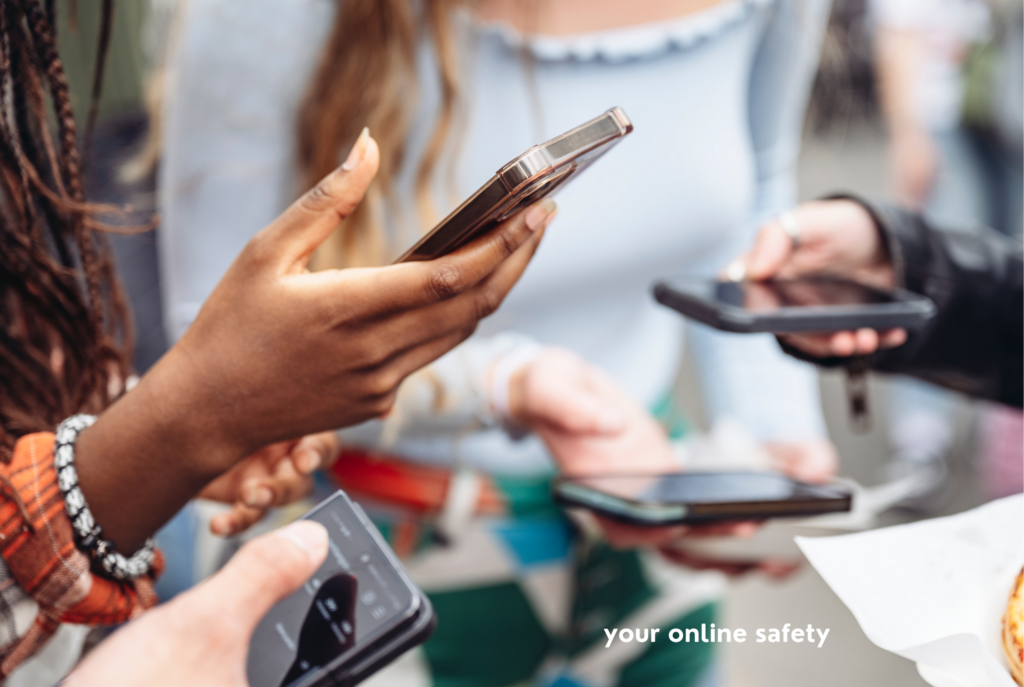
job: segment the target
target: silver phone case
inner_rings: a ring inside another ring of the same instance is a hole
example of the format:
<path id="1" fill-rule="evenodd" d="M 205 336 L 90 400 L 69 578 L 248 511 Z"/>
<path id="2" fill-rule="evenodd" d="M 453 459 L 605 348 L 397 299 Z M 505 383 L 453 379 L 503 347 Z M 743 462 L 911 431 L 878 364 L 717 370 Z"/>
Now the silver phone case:
<path id="1" fill-rule="evenodd" d="M 486 183 L 398 259 L 396 263 L 434 259 L 451 252 L 488 231 L 524 207 L 557 192 L 633 130 L 633 125 L 621 108 L 616 107 L 587 122 L 540 145 L 534 146 L 504 166 Z"/>

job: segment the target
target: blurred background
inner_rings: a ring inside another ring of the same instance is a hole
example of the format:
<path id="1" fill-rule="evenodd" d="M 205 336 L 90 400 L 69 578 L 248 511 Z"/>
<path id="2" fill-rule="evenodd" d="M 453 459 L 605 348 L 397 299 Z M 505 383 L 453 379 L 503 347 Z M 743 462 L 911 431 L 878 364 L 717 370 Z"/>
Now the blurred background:
<path id="1" fill-rule="evenodd" d="M 1021 236 L 1022 18 L 1020 2 L 969 0 L 836 0 L 806 123 L 799 172 L 801 199 L 813 199 L 840 190 L 915 206 L 944 223 L 988 225 L 1015 237 Z M 870 426 L 853 428 L 843 374 L 819 374 L 829 431 L 841 454 L 841 473 L 869 486 L 887 485 L 891 506 L 877 518 L 880 526 L 958 512 L 1021 489 L 1024 438 L 1020 413 L 976 402 L 914 382 L 869 377 Z M 924 685 L 912 663 L 871 645 L 850 613 L 811 567 L 806 566 L 782 582 L 751 575 L 732 581 L 721 626 L 748 628 L 811 624 L 832 630 L 822 649 L 796 644 L 724 644 L 726 684 L 741 687 L 805 684 L 903 686 Z M 88 162 L 91 200 L 127 205 L 131 211 L 112 220 L 129 226 L 154 223 L 157 149 L 149 133 L 160 125 L 149 113 L 162 82 L 161 58 L 174 23 L 174 0 L 117 4 L 109 30 L 110 48 L 103 74 L 102 95 Z M 113 238 L 122 276 L 131 299 L 137 336 L 136 366 L 140 374 L 161 356 L 168 344 L 162 324 L 156 229 Z M 88 112 L 100 29 L 100 3 L 79 3 L 74 18 L 63 3 L 59 35 L 77 113 L 84 118 Z M 677 386 L 682 407 L 706 430 L 707 424 L 693 366 L 686 362 Z M 931 120 L 907 126 L 903 114 L 912 107 L 925 107 Z M 929 101 L 907 102 L 913 91 Z"/>

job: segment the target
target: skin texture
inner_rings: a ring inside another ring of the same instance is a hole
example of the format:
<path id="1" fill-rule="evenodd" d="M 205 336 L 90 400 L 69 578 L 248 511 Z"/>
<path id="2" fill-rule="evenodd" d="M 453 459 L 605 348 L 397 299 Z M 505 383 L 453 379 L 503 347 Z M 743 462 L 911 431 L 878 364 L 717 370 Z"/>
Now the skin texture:
<path id="1" fill-rule="evenodd" d="M 777 221 L 768 222 L 762 229 L 752 250 L 727 269 L 728 274 L 744 274 L 749 280 L 786 279 L 825 275 L 845 278 L 882 288 L 891 288 L 896 284 L 893 269 L 878 231 L 869 213 L 857 203 L 846 200 L 808 202 L 795 208 L 792 213 L 799 229 L 800 241 L 796 247 Z M 816 357 L 867 355 L 879 349 L 900 345 L 906 341 L 906 331 L 901 329 L 878 332 L 869 328 L 855 331 L 827 332 L 782 336 L 786 342 Z"/>
<path id="2" fill-rule="evenodd" d="M 98 685 L 146 685 L 150 687 L 246 687 L 245 665 L 250 638 L 259 621 L 273 605 L 300 587 L 316 570 L 326 557 L 328 546 L 326 530 L 316 522 L 299 521 L 275 532 L 262 536 L 246 544 L 222 570 L 208 580 L 131 622 L 91 652 L 62 684 L 71 687 Z"/>
<path id="3" fill-rule="evenodd" d="M 549 348 L 538 358 L 517 371 L 511 380 L 509 401 L 511 413 L 517 422 L 531 429 L 545 442 L 558 463 L 561 472 L 568 475 L 623 473 L 650 474 L 678 471 L 679 465 L 675 460 L 666 434 L 651 415 L 630 398 L 602 371 L 566 349 Z"/>
<path id="4" fill-rule="evenodd" d="M 684 16 L 719 4 L 720 0 L 644 0 L 637 2 L 626 3 L 608 0 L 485 0 L 477 5 L 478 12 L 484 20 L 504 22 L 523 32 L 551 35 L 563 35 L 611 29 L 626 26 L 659 21 Z"/>
<path id="5" fill-rule="evenodd" d="M 313 487 L 313 474 L 319 467 L 329 467 L 337 457 L 340 446 L 335 432 L 325 432 L 307 436 L 296 442 L 283 442 L 264 447 L 239 463 L 205 487 L 198 497 L 231 504 L 231 511 L 214 516 L 209 524 L 212 534 L 226 537 L 237 534 L 259 521 L 270 508 L 294 502 L 309 494 Z"/>
<path id="6" fill-rule="evenodd" d="M 121 551 L 132 551 L 213 480 L 264 446 L 359 423 L 390 411 L 400 381 L 469 337 L 478 321 L 495 310 L 523 272 L 555 207 L 547 200 L 509 220 L 488 235 L 439 260 L 377 268 L 309 272 L 306 268 L 311 253 L 358 204 L 377 169 L 380 154 L 372 137 L 362 135 L 346 162 L 251 240 L 214 291 L 185 335 L 132 390 L 107 410 L 78 440 L 77 461 L 80 483 L 97 520 Z"/>

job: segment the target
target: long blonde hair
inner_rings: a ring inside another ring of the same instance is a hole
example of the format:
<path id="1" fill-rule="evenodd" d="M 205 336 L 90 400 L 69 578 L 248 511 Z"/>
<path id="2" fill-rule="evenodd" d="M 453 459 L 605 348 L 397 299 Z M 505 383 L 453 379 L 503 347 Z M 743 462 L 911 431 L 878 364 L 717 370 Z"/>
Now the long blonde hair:
<path id="1" fill-rule="evenodd" d="M 379 172 L 360 207 L 340 225 L 314 258 L 314 268 L 378 264 L 387 249 L 380 226 L 384 203 L 393 197 L 396 179 L 406 159 L 406 143 L 416 105 L 418 81 L 416 59 L 421 33 L 425 29 L 434 47 L 440 87 L 440 106 L 433 132 L 416 170 L 415 185 L 416 208 L 422 225 L 429 226 L 436 218 L 429 186 L 453 125 L 459 89 L 453 15 L 456 8 L 467 4 L 467 0 L 346 0 L 342 1 L 331 32 L 298 118 L 298 163 L 304 188 L 309 188 L 338 165 L 343 154 L 367 125 L 382 149 Z"/>

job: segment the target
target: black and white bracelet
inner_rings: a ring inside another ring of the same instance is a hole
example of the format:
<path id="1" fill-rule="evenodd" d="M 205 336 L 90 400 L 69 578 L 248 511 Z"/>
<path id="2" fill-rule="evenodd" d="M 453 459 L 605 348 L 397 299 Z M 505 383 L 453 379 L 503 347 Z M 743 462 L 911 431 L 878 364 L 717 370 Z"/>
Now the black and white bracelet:
<path id="1" fill-rule="evenodd" d="M 67 514 L 72 522 L 76 546 L 88 555 L 95 565 L 110 576 L 118 580 L 127 580 L 137 578 L 148 573 L 151 569 L 155 554 L 153 538 L 147 539 L 144 545 L 129 558 L 117 552 L 113 543 L 103 537 L 102 527 L 97 524 L 78 485 L 78 478 L 75 466 L 75 443 L 80 433 L 95 422 L 96 416 L 81 414 L 66 419 L 57 429 L 54 451 L 54 460 L 58 486 L 63 496 Z"/>

